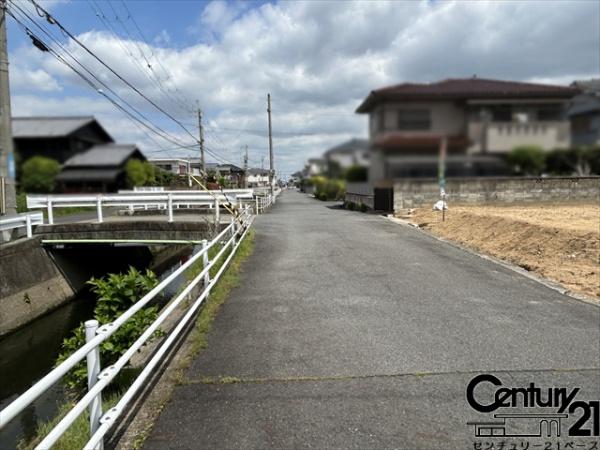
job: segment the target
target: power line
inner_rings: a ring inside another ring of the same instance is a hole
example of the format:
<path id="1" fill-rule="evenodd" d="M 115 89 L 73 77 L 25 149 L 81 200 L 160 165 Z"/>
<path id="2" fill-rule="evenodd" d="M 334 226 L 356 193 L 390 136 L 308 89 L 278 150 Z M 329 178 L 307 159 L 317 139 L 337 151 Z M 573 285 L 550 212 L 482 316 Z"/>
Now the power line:
<path id="1" fill-rule="evenodd" d="M 124 107 L 108 95 L 101 89 L 87 76 L 74 66 L 50 46 L 46 44 L 42 38 L 34 33 L 31 29 L 15 16 L 13 9 L 7 9 L 7 13 L 24 29 L 27 35 L 40 45 L 57 59 L 72 70 L 93 89 L 108 100 L 116 107 L 138 123 L 162 138 L 176 145 L 183 146 L 182 142 L 171 136 L 159 127 L 155 125 L 141 113 L 122 98 L 94 74 L 82 64 L 50 35 L 41 27 L 17 5 L 11 0 L 10 0 L 12 7 L 16 7 L 22 15 L 26 17 L 45 33 L 51 39 L 55 40 L 59 46 L 68 55 L 84 70 L 93 78 L 115 96 L 142 118 L 154 126 L 152 127 Z"/>
<path id="2" fill-rule="evenodd" d="M 148 97 L 135 86 L 117 72 L 92 51 L 59 22 L 58 20 L 51 15 L 34 0 L 29 0 L 36 8 L 40 17 L 45 17 L 48 22 L 56 26 L 89 54 L 114 75 L 155 108 L 177 124 L 196 141 L 197 141 L 196 137 L 190 133 L 182 123 Z M 43 12 L 42 16 L 39 11 Z"/>

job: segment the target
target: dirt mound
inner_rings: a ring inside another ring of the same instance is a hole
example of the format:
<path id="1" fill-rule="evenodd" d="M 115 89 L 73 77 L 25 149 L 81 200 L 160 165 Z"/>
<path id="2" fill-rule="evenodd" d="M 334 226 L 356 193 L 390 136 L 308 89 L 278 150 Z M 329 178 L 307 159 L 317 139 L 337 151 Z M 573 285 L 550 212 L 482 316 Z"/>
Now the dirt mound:
<path id="1" fill-rule="evenodd" d="M 471 207 L 455 207 L 446 212 L 446 221 L 442 222 L 441 213 L 423 209 L 415 210 L 410 220 L 437 235 L 457 242 L 482 252 L 513 263 L 553 281 L 559 282 L 567 288 L 576 292 L 600 298 L 600 207 L 593 205 L 579 205 L 575 206 Z"/>

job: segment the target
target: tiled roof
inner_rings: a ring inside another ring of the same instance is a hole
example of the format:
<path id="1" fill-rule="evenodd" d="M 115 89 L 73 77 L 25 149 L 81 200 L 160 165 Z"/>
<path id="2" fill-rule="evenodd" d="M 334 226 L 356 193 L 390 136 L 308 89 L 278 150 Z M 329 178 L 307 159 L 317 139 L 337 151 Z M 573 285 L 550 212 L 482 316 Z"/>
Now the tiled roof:
<path id="1" fill-rule="evenodd" d="M 115 167 L 121 165 L 129 158 L 135 154 L 138 157 L 143 158 L 137 147 L 133 144 L 107 144 L 95 146 L 84 152 L 75 155 L 67 160 L 64 165 L 65 168 L 70 167 L 111 166 Z"/>
<path id="2" fill-rule="evenodd" d="M 374 105 L 383 100 L 445 100 L 468 99 L 503 99 L 526 98 L 570 98 L 579 92 L 577 88 L 561 86 L 510 81 L 486 79 L 473 77 L 462 79 L 448 79 L 432 83 L 405 83 L 373 90 L 355 112 L 362 113 L 370 111 Z"/>
<path id="3" fill-rule="evenodd" d="M 12 130 L 13 138 L 32 138 L 55 137 L 60 137 L 67 136 L 85 126 L 98 121 L 92 116 L 51 116 L 47 117 L 13 117 L 12 122 Z"/>
<path id="4" fill-rule="evenodd" d="M 324 156 L 329 156 L 333 154 L 351 154 L 358 150 L 368 150 L 368 140 L 364 139 L 359 139 L 355 138 L 350 140 L 329 149 L 324 153 Z"/>

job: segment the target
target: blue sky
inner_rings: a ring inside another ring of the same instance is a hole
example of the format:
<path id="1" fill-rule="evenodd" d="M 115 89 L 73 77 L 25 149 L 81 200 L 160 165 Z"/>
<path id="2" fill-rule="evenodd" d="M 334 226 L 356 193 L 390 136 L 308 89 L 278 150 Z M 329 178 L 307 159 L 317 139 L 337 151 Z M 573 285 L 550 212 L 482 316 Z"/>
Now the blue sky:
<path id="1" fill-rule="evenodd" d="M 475 2 L 459 1 L 351 1 L 269 2 L 167 1 L 123 0 L 147 41 L 143 42 L 121 0 L 56 0 L 40 2 L 47 10 L 101 58 L 182 123 L 193 135 L 198 134 L 193 110 L 197 99 L 206 117 L 206 141 L 212 153 L 241 165 L 243 146 L 249 145 L 251 165 L 259 166 L 268 153 L 266 95 L 270 91 L 273 99 L 273 122 L 276 169 L 284 176 L 302 167 L 306 159 L 322 154 L 326 149 L 352 137 L 367 137 L 367 118 L 353 114 L 356 107 L 371 89 L 406 81 L 428 82 L 450 77 L 473 76 L 567 84 L 573 80 L 600 76 L 600 2 L 588 1 Z M 21 29 L 9 18 L 9 40 L 13 115 L 44 115 L 76 114 L 95 115 L 119 142 L 136 142 L 149 157 L 197 155 L 196 150 L 173 150 L 174 145 L 135 126 L 96 92 L 87 87 L 68 68 L 33 47 Z M 50 31 L 67 49 L 125 99 L 180 142 L 193 145 L 193 139 L 170 120 L 161 115 L 51 25 L 36 16 L 36 22 Z M 9 0 L 23 8 L 29 8 L 29 0 Z M 144 67 L 147 60 L 153 67 L 153 73 Z"/>

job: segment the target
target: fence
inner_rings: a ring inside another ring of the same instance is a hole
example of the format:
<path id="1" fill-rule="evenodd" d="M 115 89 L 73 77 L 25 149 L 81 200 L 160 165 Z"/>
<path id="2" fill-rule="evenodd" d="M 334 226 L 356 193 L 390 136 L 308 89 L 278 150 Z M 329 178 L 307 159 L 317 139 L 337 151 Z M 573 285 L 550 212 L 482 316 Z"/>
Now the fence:
<path id="1" fill-rule="evenodd" d="M 173 210 L 183 208 L 214 208 L 216 217 L 218 217 L 218 211 L 221 204 L 235 204 L 239 205 L 242 200 L 252 200 L 252 190 L 237 190 L 233 191 L 178 191 L 161 191 L 157 192 L 135 191 L 113 194 L 41 195 L 27 195 L 27 208 L 32 209 L 47 209 L 48 224 L 54 224 L 54 208 L 77 207 L 96 207 L 98 223 L 103 223 L 103 207 L 125 207 L 131 212 L 137 209 L 163 209 L 167 211 L 168 222 L 173 222 Z"/>
<path id="2" fill-rule="evenodd" d="M 0 219 L 0 231 L 10 230 L 18 228 L 26 227 L 26 232 L 28 238 L 32 237 L 32 225 L 38 225 L 43 224 L 43 213 L 39 212 L 32 213 L 24 213 L 16 215 L 17 216 L 4 217 Z"/>
<path id="3" fill-rule="evenodd" d="M 87 362 L 88 380 L 88 391 L 54 427 L 37 446 L 36 449 L 47 449 L 54 445 L 80 415 L 88 408 L 90 415 L 90 438 L 84 449 L 102 449 L 104 437 L 116 422 L 156 367 L 167 353 L 171 346 L 182 333 L 225 270 L 251 226 L 253 219 L 250 206 L 246 205 L 243 209 L 238 220 L 234 220 L 210 242 L 203 240 L 201 250 L 144 296 L 133 306 L 113 322 L 99 326 L 95 320 L 86 322 L 86 343 L 29 389 L 0 412 L 0 430 L 44 392 L 56 383 L 76 365 L 85 358 Z M 160 313 L 158 317 L 120 358 L 114 365 L 100 369 L 99 346 L 114 333 L 136 313 L 145 306 L 193 264 L 201 259 L 203 268 L 194 278 Z M 133 356 L 159 328 L 162 324 L 188 296 L 202 280 L 203 290 L 158 348 L 128 389 L 121 397 L 116 406 L 103 413 L 101 399 L 102 391 L 126 365 Z M 210 275 L 210 270 L 221 258 L 227 256 L 213 279 Z M 220 243 L 222 248 L 209 260 L 209 250 Z"/>

